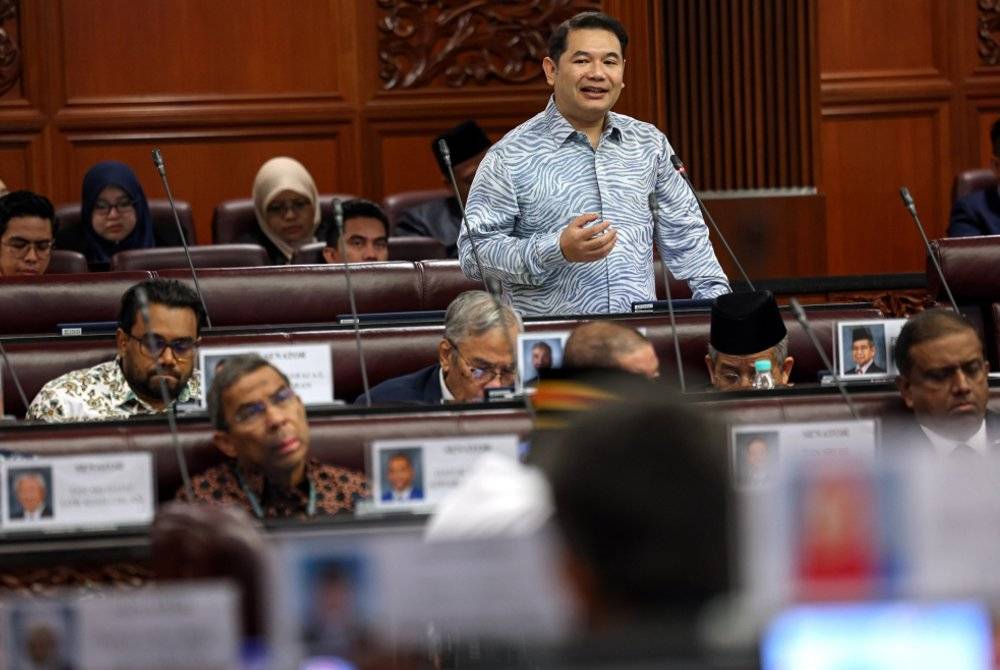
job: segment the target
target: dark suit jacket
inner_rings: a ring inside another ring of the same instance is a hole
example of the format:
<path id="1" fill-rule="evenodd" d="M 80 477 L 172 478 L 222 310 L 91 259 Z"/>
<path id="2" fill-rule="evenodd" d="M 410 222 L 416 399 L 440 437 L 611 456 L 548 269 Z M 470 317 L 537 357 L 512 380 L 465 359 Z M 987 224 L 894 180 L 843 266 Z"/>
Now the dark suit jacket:
<path id="1" fill-rule="evenodd" d="M 443 398 L 439 378 L 440 365 L 436 364 L 416 372 L 387 380 L 370 389 L 372 404 L 440 404 Z M 356 399 L 354 404 L 365 404 L 363 394 Z"/>
<path id="2" fill-rule="evenodd" d="M 884 373 L 887 371 L 873 362 L 865 374 L 873 374 Z M 856 367 L 847 373 L 853 375 L 861 374 L 860 369 Z"/>
<path id="3" fill-rule="evenodd" d="M 947 236 L 952 237 L 991 235 L 1000 234 L 1000 192 L 994 188 L 990 188 L 974 192 L 956 201 L 952 207 Z"/>
<path id="4" fill-rule="evenodd" d="M 454 197 L 428 201 L 404 211 L 397 220 L 393 234 L 401 236 L 422 236 L 434 238 L 440 241 L 445 245 L 448 258 L 457 258 L 457 241 L 461 224 L 461 212 Z"/>
<path id="5" fill-rule="evenodd" d="M 413 487 L 411 490 L 409 500 L 414 501 L 419 501 L 424 499 L 424 495 L 421 487 Z M 393 495 L 391 490 L 388 490 L 382 493 L 382 501 L 389 501 L 393 500 Z"/>
<path id="6" fill-rule="evenodd" d="M 912 412 L 901 404 L 901 408 L 899 412 L 883 418 L 881 425 L 881 442 L 883 451 L 897 449 L 912 449 L 929 451 L 933 449 L 933 445 L 920 426 Z M 986 422 L 987 442 L 991 450 L 1000 453 L 1000 414 L 992 411 L 986 411 Z"/>

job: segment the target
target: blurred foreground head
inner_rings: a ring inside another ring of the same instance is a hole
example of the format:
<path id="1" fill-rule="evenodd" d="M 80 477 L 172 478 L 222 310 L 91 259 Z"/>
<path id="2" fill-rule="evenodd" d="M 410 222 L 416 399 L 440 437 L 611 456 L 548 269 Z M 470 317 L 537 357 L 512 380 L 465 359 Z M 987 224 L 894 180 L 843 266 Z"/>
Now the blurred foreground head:
<path id="1" fill-rule="evenodd" d="M 612 628 L 632 622 L 686 617 L 700 609 L 708 600 L 730 589 L 730 494 L 726 475 L 724 430 L 687 407 L 665 400 L 653 400 L 629 394 L 625 399 L 592 407 L 585 415 L 573 423 L 540 459 L 551 482 L 558 524 L 566 543 L 565 571 L 591 631 Z"/>

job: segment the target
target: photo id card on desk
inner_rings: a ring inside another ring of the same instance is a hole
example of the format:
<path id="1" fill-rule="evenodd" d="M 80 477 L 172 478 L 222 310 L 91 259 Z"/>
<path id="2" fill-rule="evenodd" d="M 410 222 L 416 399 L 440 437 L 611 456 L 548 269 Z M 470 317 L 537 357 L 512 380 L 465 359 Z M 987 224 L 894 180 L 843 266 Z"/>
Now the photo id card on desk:
<path id="1" fill-rule="evenodd" d="M 570 331 L 522 332 L 517 335 L 517 365 L 519 382 L 516 388 L 520 390 L 526 385 L 536 380 L 542 371 L 560 368 L 562 364 L 563 350 Z"/>
<path id="2" fill-rule="evenodd" d="M 896 340 L 907 319 L 871 319 L 873 320 L 837 321 L 837 341 L 836 361 L 837 373 L 846 381 L 862 379 L 884 379 L 896 376 L 898 372 L 894 363 L 894 352 Z"/>
<path id="3" fill-rule="evenodd" d="M 94 530 L 147 525 L 152 522 L 156 502 L 152 453 L 117 453 L 109 454 L 0 461 L 0 500 L 2 511 L 1 532 L 20 532 L 66 530 Z"/>
<path id="4" fill-rule="evenodd" d="M 495 435 L 442 438 L 377 440 L 370 443 L 368 453 L 368 475 L 372 490 L 373 508 L 377 510 L 409 511 L 422 512 L 430 510 L 446 495 L 455 489 L 480 457 L 487 453 L 497 453 L 516 460 L 518 456 L 518 439 L 516 435 Z"/>
<path id="5" fill-rule="evenodd" d="M 217 371 L 228 357 L 246 354 L 257 354 L 275 366 L 289 379 L 292 388 L 301 398 L 305 405 L 328 404 L 334 402 L 334 385 L 332 355 L 329 344 L 292 345 L 237 347 L 203 347 L 199 349 L 199 367 L 202 372 L 203 382 L 202 407 L 207 408 L 208 390 Z"/>

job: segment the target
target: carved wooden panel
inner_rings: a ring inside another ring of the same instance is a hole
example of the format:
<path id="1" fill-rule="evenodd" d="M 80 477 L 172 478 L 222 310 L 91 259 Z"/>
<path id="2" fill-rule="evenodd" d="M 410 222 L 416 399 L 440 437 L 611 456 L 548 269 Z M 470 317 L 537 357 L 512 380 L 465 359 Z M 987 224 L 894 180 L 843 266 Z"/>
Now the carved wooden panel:
<path id="1" fill-rule="evenodd" d="M 13 88 L 21 78 L 22 64 L 21 48 L 18 42 L 18 24 L 19 4 L 18 0 L 0 0 L 0 95 L 5 94 Z"/>
<path id="2" fill-rule="evenodd" d="M 667 134 L 699 188 L 714 190 L 811 186 L 814 182 L 814 93 L 812 32 L 814 2 L 799 0 L 733 0 L 729 2 L 706 2 L 702 0 L 673 0 L 665 5 L 665 33 Z"/>
<path id="3" fill-rule="evenodd" d="M 978 20 L 978 53 L 982 63 L 989 66 L 995 66 L 1000 65 L 1000 0 L 978 0 L 979 15 Z"/>
<path id="4" fill-rule="evenodd" d="M 471 86 L 545 84 L 540 62 L 547 52 L 546 43 L 553 27 L 580 11 L 600 8 L 598 0 L 528 0 L 520 2 L 472 2 L 453 0 L 378 0 L 379 17 L 378 72 L 384 90 L 401 90 L 432 87 L 462 88 Z"/>

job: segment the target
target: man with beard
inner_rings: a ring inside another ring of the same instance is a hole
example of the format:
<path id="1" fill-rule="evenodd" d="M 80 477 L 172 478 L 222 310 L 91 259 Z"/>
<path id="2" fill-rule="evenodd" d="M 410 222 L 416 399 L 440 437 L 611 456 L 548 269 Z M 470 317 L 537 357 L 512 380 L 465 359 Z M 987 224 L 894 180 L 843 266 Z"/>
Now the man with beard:
<path id="1" fill-rule="evenodd" d="M 123 296 L 116 335 L 117 359 L 88 368 L 69 372 L 47 383 L 33 400 L 27 412 L 26 419 L 53 422 L 108 420 L 165 412 L 168 406 L 200 402 L 201 392 L 200 374 L 193 369 L 204 313 L 196 294 L 177 280 L 148 280 L 130 288 Z M 148 324 L 141 318 L 137 290 L 144 288 L 149 304 Z M 169 402 L 164 402 L 161 392 L 161 378 L 165 383 Z"/>

